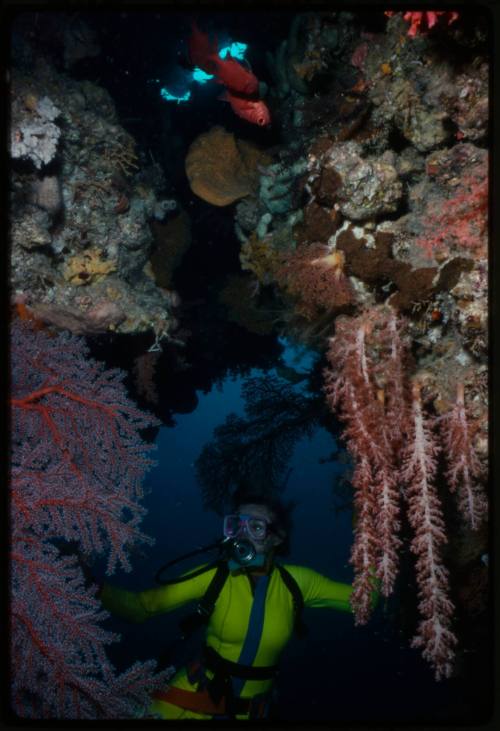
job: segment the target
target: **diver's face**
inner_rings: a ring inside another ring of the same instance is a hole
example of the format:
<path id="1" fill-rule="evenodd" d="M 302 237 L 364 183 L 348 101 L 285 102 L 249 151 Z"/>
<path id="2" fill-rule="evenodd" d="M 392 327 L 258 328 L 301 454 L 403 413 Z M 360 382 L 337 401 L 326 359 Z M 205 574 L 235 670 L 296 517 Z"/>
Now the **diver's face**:
<path id="1" fill-rule="evenodd" d="M 238 509 L 239 514 L 250 516 L 265 521 L 267 527 L 262 538 L 257 537 L 254 531 L 254 535 L 250 535 L 246 523 L 242 524 L 238 534 L 238 538 L 243 538 L 251 542 L 254 547 L 257 554 L 266 554 L 282 542 L 283 538 L 276 534 L 271 527 L 275 517 L 273 513 L 267 506 L 256 504 L 241 504 Z"/>

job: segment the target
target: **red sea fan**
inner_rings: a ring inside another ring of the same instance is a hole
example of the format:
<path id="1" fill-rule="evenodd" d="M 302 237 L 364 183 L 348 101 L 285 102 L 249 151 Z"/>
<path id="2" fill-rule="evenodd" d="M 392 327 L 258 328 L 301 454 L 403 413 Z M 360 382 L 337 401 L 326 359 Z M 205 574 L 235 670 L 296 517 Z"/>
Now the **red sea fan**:
<path id="1" fill-rule="evenodd" d="M 152 462 L 146 455 L 149 448 L 140 438 L 139 430 L 158 422 L 136 408 L 128 398 L 122 382 L 124 375 L 88 358 L 83 340 L 64 333 L 50 338 L 47 332 L 37 332 L 28 324 L 16 321 L 12 324 L 11 351 L 11 545 L 10 562 L 11 600 L 12 706 L 19 716 L 34 718 L 110 718 L 119 707 L 121 716 L 132 716 L 134 703 L 147 703 L 148 693 L 166 679 L 152 674 L 151 664 L 140 665 L 139 679 L 128 675 L 131 683 L 119 682 L 103 648 L 117 637 L 99 627 L 107 613 L 100 611 L 94 589 L 85 588 L 82 573 L 74 557 L 62 556 L 56 545 L 62 541 L 73 541 L 82 552 L 108 553 L 108 573 L 112 573 L 118 561 L 128 570 L 127 548 L 133 542 L 147 539 L 137 528 L 145 510 L 137 503 L 142 494 L 141 481 Z M 113 689 L 120 685 L 121 697 L 113 698 Z"/>
<path id="2" fill-rule="evenodd" d="M 109 550 L 108 572 L 113 573 L 118 560 L 127 571 L 130 567 L 124 544 L 147 539 L 137 528 L 144 512 L 138 501 L 142 494 L 142 477 L 153 462 L 145 455 L 151 448 L 140 440 L 138 431 L 154 423 L 152 418 L 135 407 L 128 398 L 122 382 L 124 374 L 87 358 L 83 341 L 65 334 L 51 338 L 24 325 L 14 323 L 11 344 L 12 368 L 12 437 L 13 451 L 11 464 L 13 520 L 16 525 L 26 523 L 33 532 L 78 542 L 84 552 Z"/>

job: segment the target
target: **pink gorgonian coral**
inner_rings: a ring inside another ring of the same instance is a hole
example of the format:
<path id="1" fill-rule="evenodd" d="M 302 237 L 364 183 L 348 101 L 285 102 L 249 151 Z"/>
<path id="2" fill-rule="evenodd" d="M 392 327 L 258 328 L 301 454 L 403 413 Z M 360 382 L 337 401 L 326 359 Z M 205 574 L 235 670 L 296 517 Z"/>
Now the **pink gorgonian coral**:
<path id="1" fill-rule="evenodd" d="M 107 573 L 112 573 L 118 563 L 129 570 L 128 549 L 134 542 L 149 540 L 138 528 L 145 511 L 140 504 L 143 476 L 152 463 L 147 454 L 150 447 L 141 440 L 140 430 L 158 422 L 129 401 L 122 381 L 125 373 L 109 369 L 88 357 L 84 341 L 67 333 L 57 334 L 36 330 L 28 323 L 15 320 L 11 332 L 10 585 L 11 647 L 11 704 L 17 716 L 31 718 L 121 718 L 134 715 L 134 707 L 148 704 L 148 692 L 164 685 L 166 674 L 153 675 L 154 662 L 138 663 L 119 676 L 105 654 L 105 645 L 119 638 L 100 626 L 106 615 L 96 598 L 96 587 L 87 587 L 74 553 L 108 555 Z"/>

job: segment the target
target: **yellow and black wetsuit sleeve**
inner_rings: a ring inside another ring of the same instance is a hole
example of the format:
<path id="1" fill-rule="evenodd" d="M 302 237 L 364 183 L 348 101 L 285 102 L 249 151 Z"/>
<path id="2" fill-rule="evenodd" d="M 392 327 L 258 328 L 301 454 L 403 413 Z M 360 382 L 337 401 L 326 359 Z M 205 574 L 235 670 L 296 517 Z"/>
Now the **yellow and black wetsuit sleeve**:
<path id="1" fill-rule="evenodd" d="M 302 592 L 305 606 L 318 608 L 326 607 L 348 612 L 352 611 L 351 605 L 349 600 L 353 590 L 352 585 L 332 580 L 307 567 L 292 565 L 286 565 L 286 567 L 296 580 Z M 375 607 L 378 602 L 379 592 L 376 586 L 379 583 L 374 580 L 374 590 L 372 593 L 372 606 Z"/>
<path id="2" fill-rule="evenodd" d="M 343 611 L 351 611 L 349 600 L 352 591 L 352 585 L 335 581 L 329 578 L 324 576 L 313 570 L 302 566 L 285 566 L 296 580 L 302 592 L 305 607 L 327 607 Z"/>
<path id="3" fill-rule="evenodd" d="M 100 594 L 101 603 L 109 612 L 126 620 L 139 623 L 159 614 L 176 609 L 191 601 L 199 599 L 203 596 L 217 569 L 213 568 L 192 578 L 179 582 L 137 592 L 127 590 L 105 583 L 102 586 Z"/>

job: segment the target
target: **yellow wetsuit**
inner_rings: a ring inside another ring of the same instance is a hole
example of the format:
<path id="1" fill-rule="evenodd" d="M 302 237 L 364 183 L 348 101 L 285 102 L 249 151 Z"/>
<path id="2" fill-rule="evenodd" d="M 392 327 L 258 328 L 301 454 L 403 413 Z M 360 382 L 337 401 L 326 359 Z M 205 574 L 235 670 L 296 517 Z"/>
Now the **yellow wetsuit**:
<path id="1" fill-rule="evenodd" d="M 230 572 L 219 595 L 207 626 L 206 644 L 224 658 L 233 662 L 241 662 L 240 656 L 245 642 L 254 599 L 254 590 L 249 576 L 243 572 Z M 175 609 L 203 597 L 217 569 L 213 568 L 185 581 L 139 592 L 132 592 L 104 584 L 101 595 L 102 604 L 110 611 L 132 621 L 141 622 L 158 614 Z M 277 664 L 280 654 L 292 635 L 295 617 L 292 594 L 283 581 L 277 567 L 273 566 L 267 578 L 262 629 L 252 666 L 272 666 Z M 325 607 L 350 612 L 349 598 L 352 590 L 351 585 L 334 581 L 306 567 L 286 564 L 285 568 L 298 584 L 306 607 Z M 154 715 L 170 719 L 209 719 L 213 716 L 184 709 L 164 700 L 154 699 L 150 710 Z M 239 698 L 251 698 L 271 691 L 273 679 L 253 680 L 244 680 L 239 692 Z M 187 670 L 183 668 L 175 674 L 169 685 L 187 691 L 196 692 L 197 686 L 189 681 Z M 236 715 L 236 719 L 247 719 L 249 714 Z M 207 671 L 207 678 L 214 676 Z"/>

